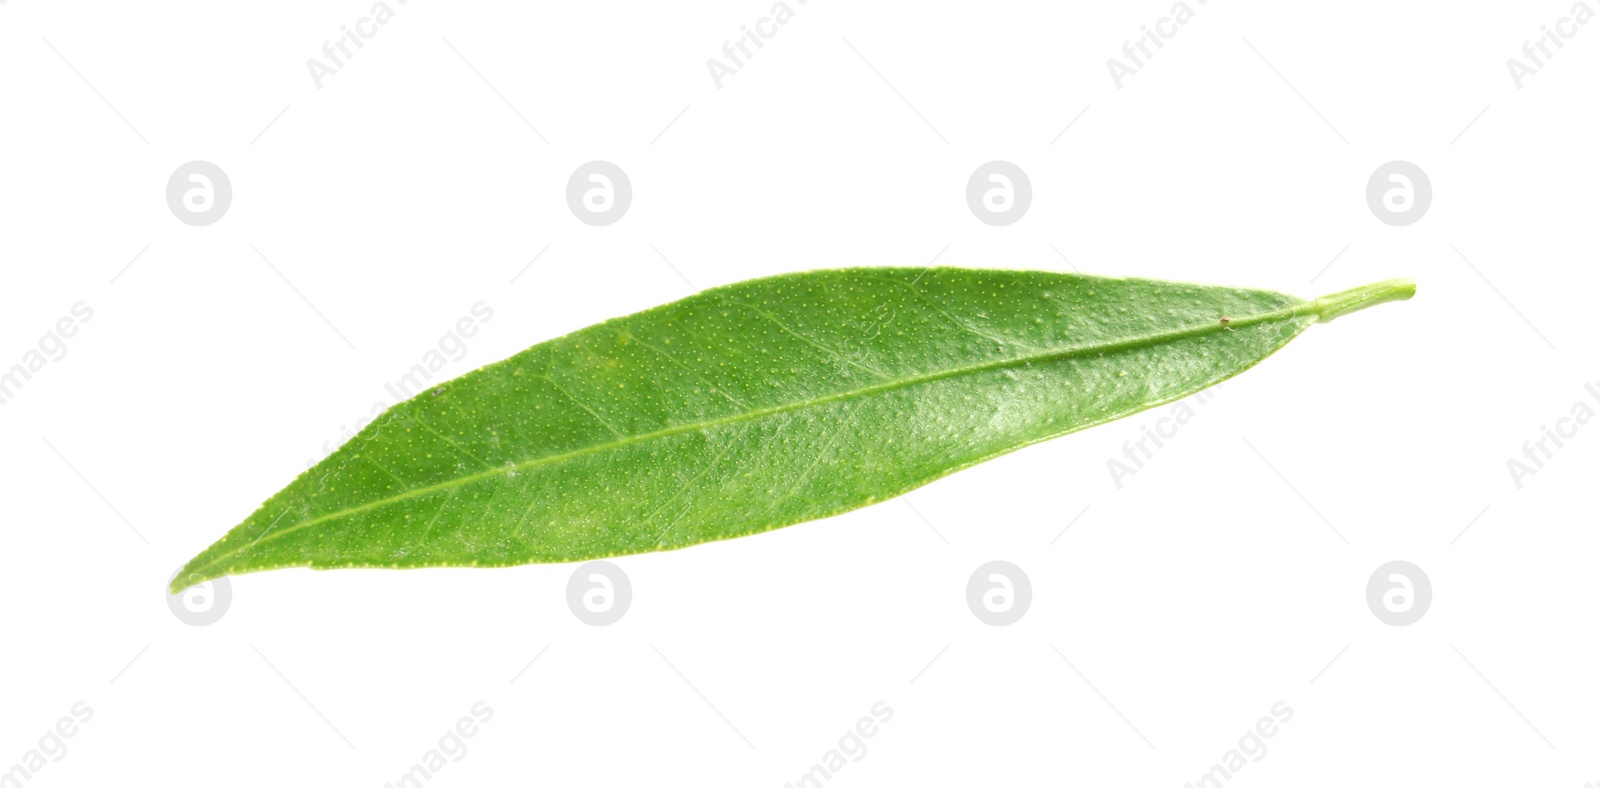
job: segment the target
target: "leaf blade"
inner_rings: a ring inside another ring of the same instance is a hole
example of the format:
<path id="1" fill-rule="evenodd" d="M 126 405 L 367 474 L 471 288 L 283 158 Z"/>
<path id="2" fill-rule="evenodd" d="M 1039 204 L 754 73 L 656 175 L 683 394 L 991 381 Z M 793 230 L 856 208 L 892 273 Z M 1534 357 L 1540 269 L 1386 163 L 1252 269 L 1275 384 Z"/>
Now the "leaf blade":
<path id="1" fill-rule="evenodd" d="M 678 547 L 769 530 L 878 502 L 1000 454 L 1181 398 L 1251 367 L 1312 325 L 1385 300 L 1409 297 L 1408 284 L 1381 283 L 1312 301 L 1265 291 L 1027 271 L 870 268 L 823 270 L 742 282 L 577 331 L 469 373 L 398 404 L 190 562 L 173 587 L 244 572 L 286 567 L 499 565 L 579 560 Z"/>

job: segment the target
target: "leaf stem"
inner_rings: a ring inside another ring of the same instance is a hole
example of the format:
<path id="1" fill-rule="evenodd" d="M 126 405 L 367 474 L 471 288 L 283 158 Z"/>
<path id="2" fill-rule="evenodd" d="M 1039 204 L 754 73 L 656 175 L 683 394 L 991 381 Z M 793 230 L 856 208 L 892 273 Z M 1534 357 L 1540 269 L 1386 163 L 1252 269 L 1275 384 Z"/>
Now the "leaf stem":
<path id="1" fill-rule="evenodd" d="M 1388 279 L 1317 298 L 1312 305 L 1312 310 L 1317 316 L 1319 322 L 1330 322 L 1338 317 L 1389 301 L 1408 300 L 1414 295 L 1416 289 L 1414 279 Z"/>

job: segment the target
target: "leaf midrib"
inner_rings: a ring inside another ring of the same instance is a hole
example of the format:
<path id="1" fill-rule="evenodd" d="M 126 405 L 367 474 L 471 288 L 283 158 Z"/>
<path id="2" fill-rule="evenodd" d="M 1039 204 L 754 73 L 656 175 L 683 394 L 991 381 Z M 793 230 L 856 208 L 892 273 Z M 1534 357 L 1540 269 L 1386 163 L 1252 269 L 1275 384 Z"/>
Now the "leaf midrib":
<path id="1" fill-rule="evenodd" d="M 1090 355 L 1120 352 L 1281 319 L 1288 319 L 1318 311 L 1315 302 L 1307 301 L 1293 306 L 1246 316 L 1230 318 L 1228 324 L 1216 321 L 1104 344 L 1037 353 L 906 377 L 860 388 L 665 428 L 494 468 L 411 490 L 312 518 L 282 529 L 270 535 L 264 533 L 249 545 L 230 551 L 194 571 L 208 570 L 254 546 L 321 523 L 500 475 L 562 462 L 586 455 L 686 433 L 702 431 L 743 421 L 753 421 L 773 415 L 971 374 Z"/>

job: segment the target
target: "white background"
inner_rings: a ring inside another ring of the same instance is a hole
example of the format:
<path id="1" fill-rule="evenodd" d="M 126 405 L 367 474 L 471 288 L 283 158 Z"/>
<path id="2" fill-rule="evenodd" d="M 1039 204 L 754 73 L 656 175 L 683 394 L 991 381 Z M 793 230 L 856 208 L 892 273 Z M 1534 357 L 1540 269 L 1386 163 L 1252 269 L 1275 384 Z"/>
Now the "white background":
<path id="1" fill-rule="evenodd" d="M 1170 4 L 852 4 L 812 0 L 719 90 L 704 62 L 769 11 L 767 2 L 407 5 L 318 90 L 304 64 L 370 8 L 362 2 L 66 4 L 13 0 L 0 4 L 0 368 L 17 362 L 80 300 L 95 316 L 0 412 L 1 534 L 0 769 L 10 769 L 79 700 L 95 713 L 27 785 L 383 785 L 400 777 L 478 700 L 495 716 L 428 785 L 783 785 L 801 777 L 879 700 L 895 714 L 828 785 L 1183 785 L 1204 775 L 1279 700 L 1295 714 L 1228 785 L 1578 785 L 1600 780 L 1594 486 L 1600 427 L 1585 426 L 1518 490 L 1505 464 L 1581 399 L 1600 372 L 1594 328 L 1598 23 L 1588 24 L 1518 89 L 1504 63 L 1570 9 L 1569 2 L 1284 4 L 1212 0 L 1119 90 L 1105 64 Z M 862 511 L 748 538 L 616 560 L 633 582 L 633 606 L 617 625 L 590 628 L 566 608 L 567 567 L 263 572 L 233 579 L 233 605 L 216 625 L 188 627 L 163 601 L 168 576 L 318 457 L 479 300 L 495 312 L 449 377 L 568 331 L 739 279 L 818 267 L 939 264 L 1069 270 L 1243 285 L 1313 297 L 1381 278 L 1415 276 L 1418 296 L 1319 327 L 1222 389 L 1120 490 L 1105 466 L 1165 408 L 1027 449 Z M 1015 626 L 986 627 L 963 600 L 968 575 L 995 558 L 1017 563 L 1032 577 L 1033 606 Z M 581 225 L 564 202 L 568 175 L 595 158 L 617 163 L 632 178 L 633 206 L 610 227 Z M 1025 169 L 1035 192 L 1026 216 L 1006 228 L 979 223 L 964 204 L 967 176 L 995 158 Z M 235 192 L 228 214 L 208 228 L 180 224 L 164 202 L 168 175 L 197 158 L 222 167 Z M 1374 219 L 1363 192 L 1375 168 L 1399 158 L 1426 170 L 1435 196 L 1424 219 L 1397 229 Z M 1416 625 L 1389 627 L 1367 608 L 1364 586 L 1376 567 L 1411 560 L 1432 578 L 1433 606 Z"/>

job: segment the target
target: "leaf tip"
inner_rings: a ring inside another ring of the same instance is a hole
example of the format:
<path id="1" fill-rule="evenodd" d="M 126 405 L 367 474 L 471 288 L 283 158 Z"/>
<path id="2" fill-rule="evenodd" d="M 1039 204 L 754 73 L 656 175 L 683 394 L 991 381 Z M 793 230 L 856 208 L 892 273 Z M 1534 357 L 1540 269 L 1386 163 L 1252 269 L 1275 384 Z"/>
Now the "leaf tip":
<path id="1" fill-rule="evenodd" d="M 1313 310 L 1318 318 L 1318 322 L 1330 322 L 1338 317 L 1386 302 L 1408 300 L 1415 294 L 1416 286 L 1414 280 L 1401 278 L 1385 280 L 1321 297 L 1313 301 Z"/>
<path id="2" fill-rule="evenodd" d="M 168 592 L 169 596 L 178 594 L 190 587 L 204 581 L 196 580 L 195 576 L 184 571 L 180 571 L 169 583 Z"/>
<path id="3" fill-rule="evenodd" d="M 174 575 L 169 583 L 168 591 L 169 595 L 176 595 L 191 587 L 216 579 L 227 574 L 225 571 L 219 572 L 203 563 L 206 553 L 202 553 L 189 561 Z"/>

